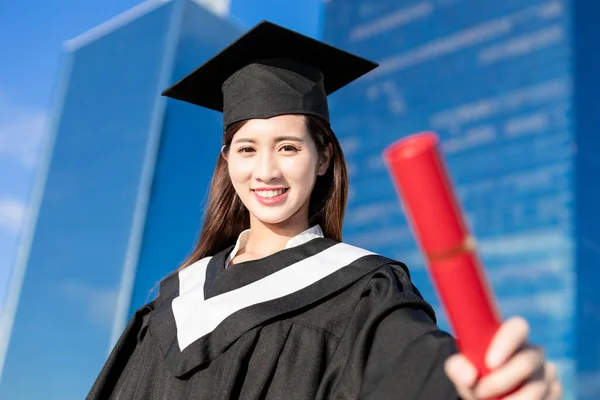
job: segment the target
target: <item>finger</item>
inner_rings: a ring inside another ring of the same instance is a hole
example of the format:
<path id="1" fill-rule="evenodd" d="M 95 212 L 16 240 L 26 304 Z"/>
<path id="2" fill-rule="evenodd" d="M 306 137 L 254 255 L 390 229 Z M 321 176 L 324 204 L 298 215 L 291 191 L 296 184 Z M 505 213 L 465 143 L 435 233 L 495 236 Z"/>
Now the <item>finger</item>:
<path id="1" fill-rule="evenodd" d="M 490 344 L 486 357 L 486 365 L 491 369 L 495 369 L 504 363 L 515 353 L 526 344 L 529 334 L 529 325 L 526 320 L 520 317 L 513 317 L 504 322 L 494 336 Z"/>
<path id="2" fill-rule="evenodd" d="M 557 368 L 555 364 L 547 361 L 544 365 L 544 374 L 546 381 L 551 382 L 557 380 Z"/>
<path id="3" fill-rule="evenodd" d="M 544 364 L 545 370 L 545 376 L 549 379 L 555 379 L 557 370 L 556 365 L 555 363 L 548 361 L 547 360 Z"/>
<path id="4" fill-rule="evenodd" d="M 558 379 L 557 368 L 555 364 L 551 362 L 545 362 L 545 379 L 549 386 L 547 397 L 548 400 L 558 400 L 562 399 L 563 392 L 561 383 Z"/>
<path id="5" fill-rule="evenodd" d="M 455 386 L 461 399 L 467 400 L 471 400 L 475 398 L 472 389 L 477 380 L 477 369 L 461 354 L 455 354 L 447 359 L 444 365 L 444 368 L 446 373 Z"/>
<path id="6" fill-rule="evenodd" d="M 468 360 L 468 359 L 461 354 L 455 354 L 447 359 L 444 366 L 447 374 L 452 381 L 457 385 L 463 387 L 473 387 L 476 382 L 478 373 L 475 367 Z"/>
<path id="7" fill-rule="evenodd" d="M 476 397 L 487 397 L 498 396 L 513 391 L 524 382 L 528 380 L 537 380 L 543 382 L 542 387 L 547 387 L 548 385 L 544 379 L 544 356 L 542 350 L 534 347 L 529 347 L 517 353 L 501 367 L 491 373 L 480 380 L 475 391 Z M 535 388 L 540 385 L 534 385 Z"/>
<path id="8" fill-rule="evenodd" d="M 503 400 L 548 400 L 549 390 L 548 382 L 544 381 L 541 376 L 536 379 L 529 381 L 515 392 L 503 398 Z"/>
<path id="9" fill-rule="evenodd" d="M 561 383 L 557 380 L 553 380 L 555 381 L 551 382 L 548 398 L 548 400 L 561 400 L 563 395 L 563 389 Z"/>

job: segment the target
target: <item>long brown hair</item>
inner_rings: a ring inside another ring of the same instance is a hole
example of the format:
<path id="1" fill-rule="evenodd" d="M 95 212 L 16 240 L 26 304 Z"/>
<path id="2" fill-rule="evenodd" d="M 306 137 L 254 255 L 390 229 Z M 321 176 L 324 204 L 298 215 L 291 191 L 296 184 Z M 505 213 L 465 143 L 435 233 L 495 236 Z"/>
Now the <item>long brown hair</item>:
<path id="1" fill-rule="evenodd" d="M 306 116 L 307 129 L 316 145 L 319 157 L 330 143 L 332 150 L 330 166 L 324 175 L 318 176 L 311 197 L 309 207 L 309 222 L 311 226 L 319 224 L 323 231 L 325 237 L 338 241 L 342 241 L 342 228 L 348 192 L 348 181 L 346 165 L 342 149 L 329 123 L 318 117 Z M 204 223 L 197 245 L 191 254 L 178 270 L 180 270 L 207 256 L 215 254 L 229 246 L 233 245 L 242 231 L 249 228 L 250 222 L 249 213 L 237 195 L 229 176 L 227 163 L 223 157 L 219 156 L 210 185 L 207 205 L 204 215 Z M 242 121 L 230 125 L 223 136 L 224 153 L 228 151 L 234 135 L 247 121 Z"/>

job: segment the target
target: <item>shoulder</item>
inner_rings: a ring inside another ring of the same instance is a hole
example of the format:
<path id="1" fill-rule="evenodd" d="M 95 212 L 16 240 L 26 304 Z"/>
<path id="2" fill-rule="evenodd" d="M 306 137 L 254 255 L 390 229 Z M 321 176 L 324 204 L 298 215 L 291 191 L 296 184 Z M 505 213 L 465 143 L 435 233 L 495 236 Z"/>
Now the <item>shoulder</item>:
<path id="1" fill-rule="evenodd" d="M 410 271 L 408 266 L 404 262 L 387 257 L 367 249 L 343 242 L 338 243 L 340 253 L 353 254 L 356 258 L 355 263 L 370 264 L 378 267 L 374 269 L 374 273 L 386 271 L 391 272 L 406 279 L 410 280 Z"/>
<path id="2" fill-rule="evenodd" d="M 405 283 L 409 283 L 411 279 L 408 266 L 402 262 L 377 253 L 365 248 L 344 242 L 340 242 L 325 238 L 317 244 L 323 246 L 318 252 L 312 256 L 311 264 L 316 264 L 319 272 L 325 269 L 333 269 L 338 275 L 346 277 L 351 275 L 355 278 L 354 281 L 364 282 L 377 277 L 387 276 L 391 280 L 399 280 Z"/>
<path id="3" fill-rule="evenodd" d="M 158 293 L 154 301 L 157 305 L 167 301 L 171 301 L 186 292 L 196 288 L 200 285 L 203 286 L 209 261 L 210 261 L 212 257 L 208 256 L 184 268 L 177 269 L 166 276 L 160 281 Z"/>
<path id="4" fill-rule="evenodd" d="M 414 301 L 427 303 L 418 289 L 414 284 L 411 277 L 410 269 L 404 262 L 381 255 L 363 248 L 345 243 L 340 243 L 344 245 L 344 251 L 352 252 L 361 256 L 353 264 L 368 268 L 370 272 L 363 277 L 364 290 L 370 293 L 371 296 L 386 295 L 391 295 L 396 298 L 402 298 L 408 301 Z"/>

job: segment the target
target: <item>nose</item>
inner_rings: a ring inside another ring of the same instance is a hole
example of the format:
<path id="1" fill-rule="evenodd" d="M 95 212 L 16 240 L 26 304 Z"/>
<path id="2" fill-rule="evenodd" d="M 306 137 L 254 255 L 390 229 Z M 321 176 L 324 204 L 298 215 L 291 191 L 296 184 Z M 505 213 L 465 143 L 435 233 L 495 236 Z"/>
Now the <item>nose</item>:
<path id="1" fill-rule="evenodd" d="M 255 171 L 255 177 L 258 181 L 267 183 L 275 181 L 282 177 L 281 172 L 275 155 L 270 152 L 262 152 L 259 156 Z"/>

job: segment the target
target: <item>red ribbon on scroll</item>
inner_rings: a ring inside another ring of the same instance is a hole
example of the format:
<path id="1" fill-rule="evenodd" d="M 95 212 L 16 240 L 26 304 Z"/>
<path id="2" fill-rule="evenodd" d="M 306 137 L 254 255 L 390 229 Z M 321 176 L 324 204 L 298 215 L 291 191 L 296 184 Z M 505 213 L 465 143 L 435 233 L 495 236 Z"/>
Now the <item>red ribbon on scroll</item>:
<path id="1" fill-rule="evenodd" d="M 485 356 L 490 343 L 502 322 L 495 300 L 476 251 L 475 242 L 466 225 L 450 179 L 438 148 L 438 137 L 435 133 L 425 132 L 407 137 L 392 144 L 384 151 L 384 159 L 390 171 L 414 234 L 426 259 L 427 267 L 457 340 L 461 351 L 478 369 L 480 376 L 488 375 L 489 371 L 485 364 Z"/>

